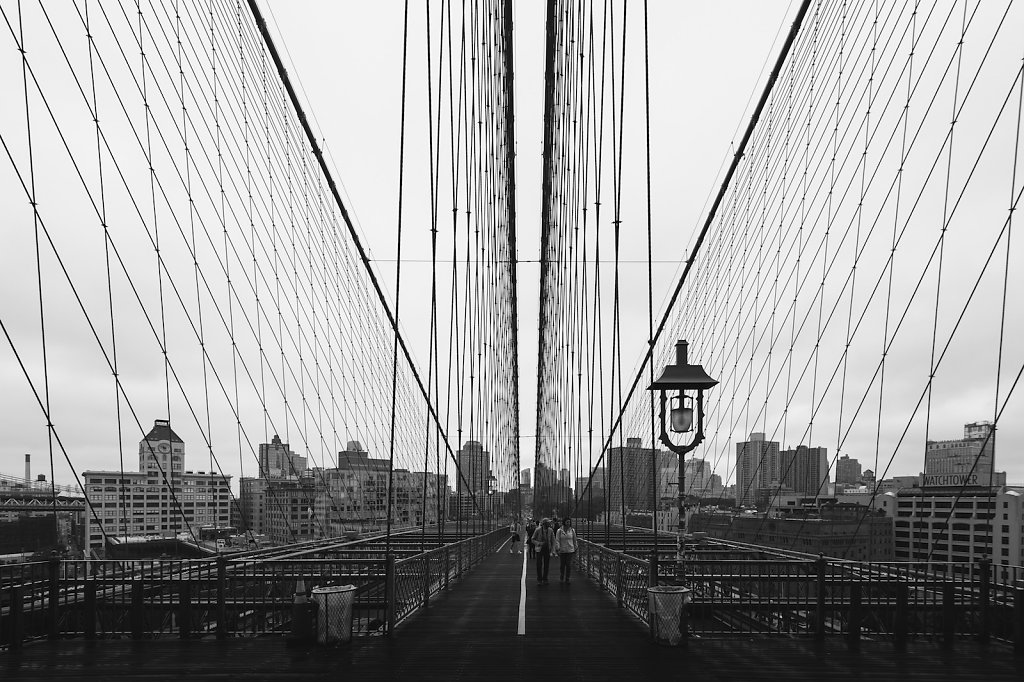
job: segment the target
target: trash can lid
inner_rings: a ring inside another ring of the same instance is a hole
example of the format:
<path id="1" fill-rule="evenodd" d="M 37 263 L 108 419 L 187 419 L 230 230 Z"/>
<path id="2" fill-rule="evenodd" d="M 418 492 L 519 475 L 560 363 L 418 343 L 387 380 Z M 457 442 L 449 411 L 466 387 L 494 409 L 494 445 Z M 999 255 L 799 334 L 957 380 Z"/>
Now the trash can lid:
<path id="1" fill-rule="evenodd" d="M 648 588 L 649 593 L 669 594 L 686 593 L 690 592 L 689 588 L 682 586 L 653 586 Z"/>
<path id="2" fill-rule="evenodd" d="M 357 586 L 351 585 L 319 587 L 313 589 L 311 593 L 314 594 L 323 594 L 332 593 L 347 592 L 355 590 Z"/>

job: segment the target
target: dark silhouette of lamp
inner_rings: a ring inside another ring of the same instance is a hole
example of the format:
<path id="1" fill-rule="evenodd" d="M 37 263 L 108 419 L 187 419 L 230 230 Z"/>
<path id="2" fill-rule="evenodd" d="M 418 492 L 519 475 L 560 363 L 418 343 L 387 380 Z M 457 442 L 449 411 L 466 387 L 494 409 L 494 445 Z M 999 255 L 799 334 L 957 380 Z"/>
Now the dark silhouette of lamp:
<path id="1" fill-rule="evenodd" d="M 713 387 L 719 382 L 707 374 L 701 365 L 689 364 L 687 356 L 688 343 L 683 339 L 676 342 L 676 363 L 666 366 L 660 377 L 647 390 L 660 392 L 660 418 L 661 424 L 660 441 L 671 451 L 679 456 L 678 483 L 678 514 L 677 562 L 680 580 L 685 574 L 683 567 L 683 543 L 686 530 L 685 501 L 686 497 L 684 457 L 704 440 L 703 392 Z M 669 432 L 678 433 L 695 433 L 689 443 L 677 444 L 671 439 Z M 671 390 L 678 394 L 671 398 L 672 406 L 670 413 L 666 416 L 666 408 Z M 696 421 L 694 417 L 694 403 L 696 403 Z M 686 392 L 695 393 L 695 397 Z"/>
<path id="2" fill-rule="evenodd" d="M 700 444 L 704 440 L 703 419 L 703 392 L 717 385 L 718 381 L 710 377 L 701 365 L 689 364 L 687 358 L 688 343 L 684 340 L 676 342 L 676 363 L 666 366 L 660 377 L 647 390 L 660 391 L 660 405 L 661 427 L 660 440 L 668 449 L 682 457 Z M 669 436 L 669 429 L 674 433 L 688 433 L 694 431 L 694 402 L 696 402 L 696 433 L 688 444 L 675 444 Z M 666 421 L 666 406 L 669 401 L 668 391 L 678 391 L 677 395 L 671 398 L 673 406 Z M 686 393 L 696 391 L 696 398 Z"/>

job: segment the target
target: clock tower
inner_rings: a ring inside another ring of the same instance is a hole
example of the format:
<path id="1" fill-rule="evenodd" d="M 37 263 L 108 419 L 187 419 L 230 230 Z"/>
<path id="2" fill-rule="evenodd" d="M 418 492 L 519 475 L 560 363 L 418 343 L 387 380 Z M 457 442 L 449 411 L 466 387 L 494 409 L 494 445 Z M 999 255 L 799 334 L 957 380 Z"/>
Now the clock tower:
<path id="1" fill-rule="evenodd" d="M 153 475 L 161 476 L 161 470 L 171 482 L 180 479 L 183 470 L 184 456 L 184 443 L 170 427 L 169 421 L 157 419 L 151 430 L 139 444 L 139 471 Z"/>

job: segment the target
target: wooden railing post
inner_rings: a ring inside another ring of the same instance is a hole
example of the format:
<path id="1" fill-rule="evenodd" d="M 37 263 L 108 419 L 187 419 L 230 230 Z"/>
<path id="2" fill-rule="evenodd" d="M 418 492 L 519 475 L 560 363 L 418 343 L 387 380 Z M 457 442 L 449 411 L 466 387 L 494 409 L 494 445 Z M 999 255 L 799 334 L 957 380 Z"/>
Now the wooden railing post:
<path id="1" fill-rule="evenodd" d="M 861 629 L 862 609 L 861 610 L 862 598 L 862 583 L 859 581 L 850 584 L 850 599 L 848 615 L 848 638 L 850 649 L 856 651 L 859 649 Z"/>
<path id="2" fill-rule="evenodd" d="M 824 639 L 825 635 L 825 608 L 826 586 L 826 570 L 827 564 L 823 555 L 820 555 L 816 562 L 817 577 L 816 582 L 816 599 L 815 622 L 815 636 L 819 641 Z"/>
<path id="3" fill-rule="evenodd" d="M 681 637 L 680 645 L 683 649 L 688 647 L 688 606 L 684 598 L 684 600 L 680 607 L 679 624 L 679 630 Z"/>
<path id="4" fill-rule="evenodd" d="M 982 558 L 979 562 L 979 611 L 978 615 L 979 623 L 978 641 L 982 643 L 988 643 L 990 635 L 990 600 L 991 586 L 990 582 L 991 572 L 991 561 L 987 558 Z"/>
<path id="5" fill-rule="evenodd" d="M 131 583 L 131 594 L 130 617 L 131 634 L 132 638 L 138 640 L 143 638 L 145 634 L 145 622 L 144 585 L 142 580 L 133 580 Z"/>
<path id="6" fill-rule="evenodd" d="M 181 639 L 188 639 L 191 635 L 191 593 L 190 584 L 186 581 L 182 581 L 179 587 L 179 602 L 178 615 L 179 635 Z"/>
<path id="7" fill-rule="evenodd" d="M 225 557 L 219 556 L 217 559 L 217 584 L 216 588 L 217 606 L 217 618 L 216 635 L 217 639 L 225 639 L 227 635 L 226 585 L 227 581 L 226 565 L 227 561 Z"/>
<path id="8" fill-rule="evenodd" d="M 396 564 L 394 554 L 389 554 L 386 559 L 385 584 L 385 610 L 386 632 L 388 636 L 392 635 L 395 627 L 396 609 Z"/>
<path id="9" fill-rule="evenodd" d="M 431 573 L 430 568 L 430 556 L 428 553 L 424 558 L 423 595 L 423 606 L 428 608 L 430 599 L 430 577 Z"/>
<path id="10" fill-rule="evenodd" d="M 451 574 L 451 558 L 452 546 L 446 546 L 444 556 L 445 567 L 444 574 L 444 588 L 447 590 L 449 586 Z"/>
<path id="11" fill-rule="evenodd" d="M 622 583 L 623 573 L 623 561 L 621 555 L 617 555 L 616 583 L 616 593 L 617 603 L 620 608 L 623 604 L 623 587 Z"/>
<path id="12" fill-rule="evenodd" d="M 1013 599 L 1013 614 L 1014 648 L 1015 653 L 1019 655 L 1024 655 L 1024 588 L 1018 588 L 1014 590 Z"/>
<path id="13" fill-rule="evenodd" d="M 96 638 L 97 612 L 97 586 L 95 580 L 86 580 L 84 587 L 84 635 L 87 640 L 93 640 Z"/>
<path id="14" fill-rule="evenodd" d="M 903 582 L 898 582 L 895 589 L 896 597 L 896 602 L 893 633 L 894 646 L 899 650 L 904 650 L 906 646 L 908 631 L 909 588 L 907 584 Z"/>
<path id="15" fill-rule="evenodd" d="M 9 614 L 10 640 L 9 645 L 11 649 L 21 649 L 24 639 L 24 605 L 23 588 L 19 585 L 13 585 L 10 589 L 10 599 Z"/>
<path id="16" fill-rule="evenodd" d="M 943 582 L 942 593 L 942 647 L 945 649 L 952 649 L 954 643 L 955 631 L 956 608 L 955 601 L 955 589 L 956 585 L 951 581 Z"/>
<path id="17" fill-rule="evenodd" d="M 49 560 L 48 565 L 48 575 L 47 636 L 49 640 L 54 640 L 58 638 L 59 625 L 58 621 L 59 615 L 60 584 L 59 582 L 60 560 L 55 557 Z"/>

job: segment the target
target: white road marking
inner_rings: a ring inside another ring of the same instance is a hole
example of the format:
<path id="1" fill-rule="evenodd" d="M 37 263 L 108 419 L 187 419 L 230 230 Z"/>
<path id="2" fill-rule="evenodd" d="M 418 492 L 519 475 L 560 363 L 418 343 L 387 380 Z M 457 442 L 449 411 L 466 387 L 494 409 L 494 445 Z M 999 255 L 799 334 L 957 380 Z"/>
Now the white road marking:
<path id="1" fill-rule="evenodd" d="M 506 543 L 507 543 L 511 540 L 511 536 L 509 536 L 509 538 L 504 542 L 502 544 L 495 552 L 496 553 L 500 553 L 503 549 Z"/>
<path id="2" fill-rule="evenodd" d="M 519 609 L 518 628 L 517 635 L 525 635 L 525 616 L 527 589 L 526 583 L 527 565 L 527 553 L 523 551 L 523 563 L 521 579 L 521 591 Z"/>

